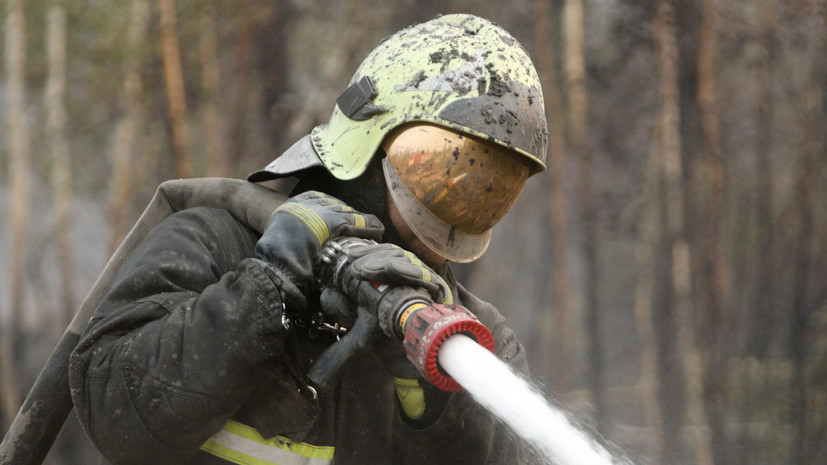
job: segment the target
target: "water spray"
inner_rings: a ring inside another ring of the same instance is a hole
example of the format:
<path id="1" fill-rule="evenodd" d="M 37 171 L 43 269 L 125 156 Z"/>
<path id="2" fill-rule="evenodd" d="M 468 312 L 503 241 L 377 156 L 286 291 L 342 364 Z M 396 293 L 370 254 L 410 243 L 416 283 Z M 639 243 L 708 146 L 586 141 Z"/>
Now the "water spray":
<path id="1" fill-rule="evenodd" d="M 556 465 L 619 465 L 628 463 L 615 457 L 571 422 L 564 412 L 549 404 L 541 393 L 534 390 L 528 382 L 513 373 L 509 366 L 462 335 L 447 340 L 439 356 L 439 364 L 461 383 L 478 403 L 494 414 L 511 427 L 517 434 L 535 447 L 537 451 Z"/>
<path id="2" fill-rule="evenodd" d="M 451 392 L 467 390 L 476 401 L 507 424 L 552 463 L 560 465 L 621 465 L 620 461 L 571 423 L 563 412 L 551 405 L 525 381 L 494 355 L 494 342 L 491 333 L 475 316 L 462 306 L 436 304 L 425 291 L 409 287 L 380 285 L 360 280 L 347 271 L 353 260 L 350 250 L 374 242 L 353 238 L 341 238 L 327 243 L 322 253 L 323 266 L 317 280 L 325 286 L 332 286 L 368 306 L 377 309 L 375 313 L 359 307 L 355 324 L 341 340 L 333 344 L 311 367 L 308 378 L 322 389 L 340 377 L 352 356 L 369 351 L 381 334 L 403 342 L 408 358 L 426 379 L 440 389 Z"/>

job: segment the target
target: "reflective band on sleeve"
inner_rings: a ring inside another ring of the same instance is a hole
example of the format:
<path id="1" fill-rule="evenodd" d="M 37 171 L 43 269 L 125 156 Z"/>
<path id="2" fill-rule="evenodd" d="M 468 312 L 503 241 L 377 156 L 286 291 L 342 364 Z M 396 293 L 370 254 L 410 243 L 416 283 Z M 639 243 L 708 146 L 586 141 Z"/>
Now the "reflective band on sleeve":
<path id="1" fill-rule="evenodd" d="M 431 282 L 431 276 L 430 272 L 426 269 L 424 268 L 420 268 L 421 270 L 421 279 L 425 282 Z"/>
<path id="2" fill-rule="evenodd" d="M 286 202 L 277 209 L 277 212 L 283 212 L 293 215 L 305 224 L 321 245 L 329 238 L 330 234 L 329 230 L 325 222 L 318 213 L 302 205 L 292 202 Z"/>
<path id="3" fill-rule="evenodd" d="M 335 448 L 331 446 L 318 446 L 305 443 L 299 443 L 280 436 L 265 440 L 256 429 L 231 420 L 221 429 L 199 448 L 208 453 L 222 458 L 230 462 L 241 465 L 327 465 L 331 463 Z"/>
<path id="4" fill-rule="evenodd" d="M 403 255 L 408 258 L 410 262 L 416 265 L 420 265 L 422 263 L 418 258 L 416 255 L 409 251 L 405 250 L 403 250 Z"/>
<path id="5" fill-rule="evenodd" d="M 356 227 L 363 228 L 366 226 L 366 221 L 364 216 L 360 215 L 356 214 L 358 215 L 354 215 L 354 223 Z"/>

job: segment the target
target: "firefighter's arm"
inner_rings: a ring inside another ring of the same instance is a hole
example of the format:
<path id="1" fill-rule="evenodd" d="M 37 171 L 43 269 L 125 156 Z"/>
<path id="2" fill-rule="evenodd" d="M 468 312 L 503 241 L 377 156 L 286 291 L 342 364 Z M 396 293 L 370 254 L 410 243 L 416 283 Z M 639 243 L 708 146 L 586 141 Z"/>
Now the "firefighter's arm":
<path id="1" fill-rule="evenodd" d="M 182 463 L 238 409 L 254 387 L 261 371 L 281 356 L 281 292 L 261 268 L 246 257 L 252 253 L 257 237 L 223 211 L 200 208 L 173 215 L 152 231 L 121 268 L 111 290 L 94 315 L 71 358 L 70 383 L 80 422 L 109 462 L 121 464 L 142 463 L 150 456 L 155 463 Z"/>

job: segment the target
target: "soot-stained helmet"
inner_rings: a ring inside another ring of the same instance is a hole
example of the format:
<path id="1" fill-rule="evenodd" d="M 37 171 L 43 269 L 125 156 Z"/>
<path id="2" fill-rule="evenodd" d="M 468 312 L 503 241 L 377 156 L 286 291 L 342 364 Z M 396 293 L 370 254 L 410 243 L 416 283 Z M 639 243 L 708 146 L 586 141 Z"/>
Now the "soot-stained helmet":
<path id="1" fill-rule="evenodd" d="M 251 182 L 287 175 L 308 167 L 322 165 L 337 179 L 350 180 L 360 176 L 381 147 L 388 156 L 383 163 L 388 188 L 402 215 L 417 237 L 445 258 L 455 261 L 472 261 L 484 253 L 490 239 L 491 227 L 502 218 L 520 193 L 527 177 L 544 169 L 548 135 L 539 77 L 526 51 L 506 30 L 491 22 L 473 15 L 446 15 L 402 30 L 382 41 L 364 60 L 340 97 L 328 123 L 318 127 L 263 170 L 250 176 Z"/>

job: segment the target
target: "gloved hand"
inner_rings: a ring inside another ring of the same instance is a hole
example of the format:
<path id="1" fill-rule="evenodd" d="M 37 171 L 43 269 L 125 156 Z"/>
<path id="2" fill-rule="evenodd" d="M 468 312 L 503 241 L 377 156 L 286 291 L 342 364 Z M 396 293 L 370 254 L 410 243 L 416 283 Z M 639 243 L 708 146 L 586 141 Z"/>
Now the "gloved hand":
<path id="1" fill-rule="evenodd" d="M 308 191 L 292 198 L 278 207 L 269 219 L 264 231 L 255 248 L 256 258 L 266 263 L 265 270 L 286 295 L 286 300 L 291 300 L 300 312 L 306 303 L 306 297 L 313 284 L 314 274 L 314 266 L 319 262 L 321 247 L 330 238 L 346 235 L 368 239 L 378 240 L 384 231 L 382 223 L 373 215 L 360 213 L 334 197 L 315 191 Z"/>
<path id="2" fill-rule="evenodd" d="M 393 244 L 383 243 L 366 244 L 362 245 L 352 245 L 348 250 L 349 263 L 340 282 L 365 281 L 393 286 L 406 286 L 423 289 L 428 292 L 434 302 L 445 304 L 453 304 L 453 298 L 449 287 L 441 277 L 412 253 Z M 326 287 L 321 296 L 321 303 L 325 313 L 346 327 L 351 327 L 356 319 L 356 303 L 371 306 L 371 302 L 359 302 L 358 291 L 352 295 L 344 295 L 344 290 L 333 287 Z M 371 313 L 377 313 L 375 307 Z"/>
<path id="3" fill-rule="evenodd" d="M 345 281 L 353 279 L 394 286 L 406 286 L 425 289 L 436 303 L 450 304 L 453 300 L 450 289 L 443 279 L 413 254 L 395 245 L 389 244 L 371 244 L 352 247 L 349 252 L 352 261 L 344 272 L 349 275 Z M 377 314 L 376 303 L 359 295 L 346 296 L 340 289 L 328 288 L 322 292 L 320 302 L 325 313 L 347 327 L 352 327 L 357 316 L 357 306 L 363 306 L 372 316 Z M 400 341 L 387 337 L 380 337 L 373 350 L 382 361 L 385 367 L 395 378 L 417 378 L 419 374 L 415 367 L 411 364 Z"/>
<path id="4" fill-rule="evenodd" d="M 420 260 L 416 255 L 393 244 L 381 243 L 377 244 L 369 244 L 352 247 L 349 252 L 352 262 L 346 273 L 350 273 L 359 280 L 395 286 L 401 285 L 425 289 L 436 303 L 451 304 L 453 300 L 450 289 L 443 279 L 434 271 Z"/>

